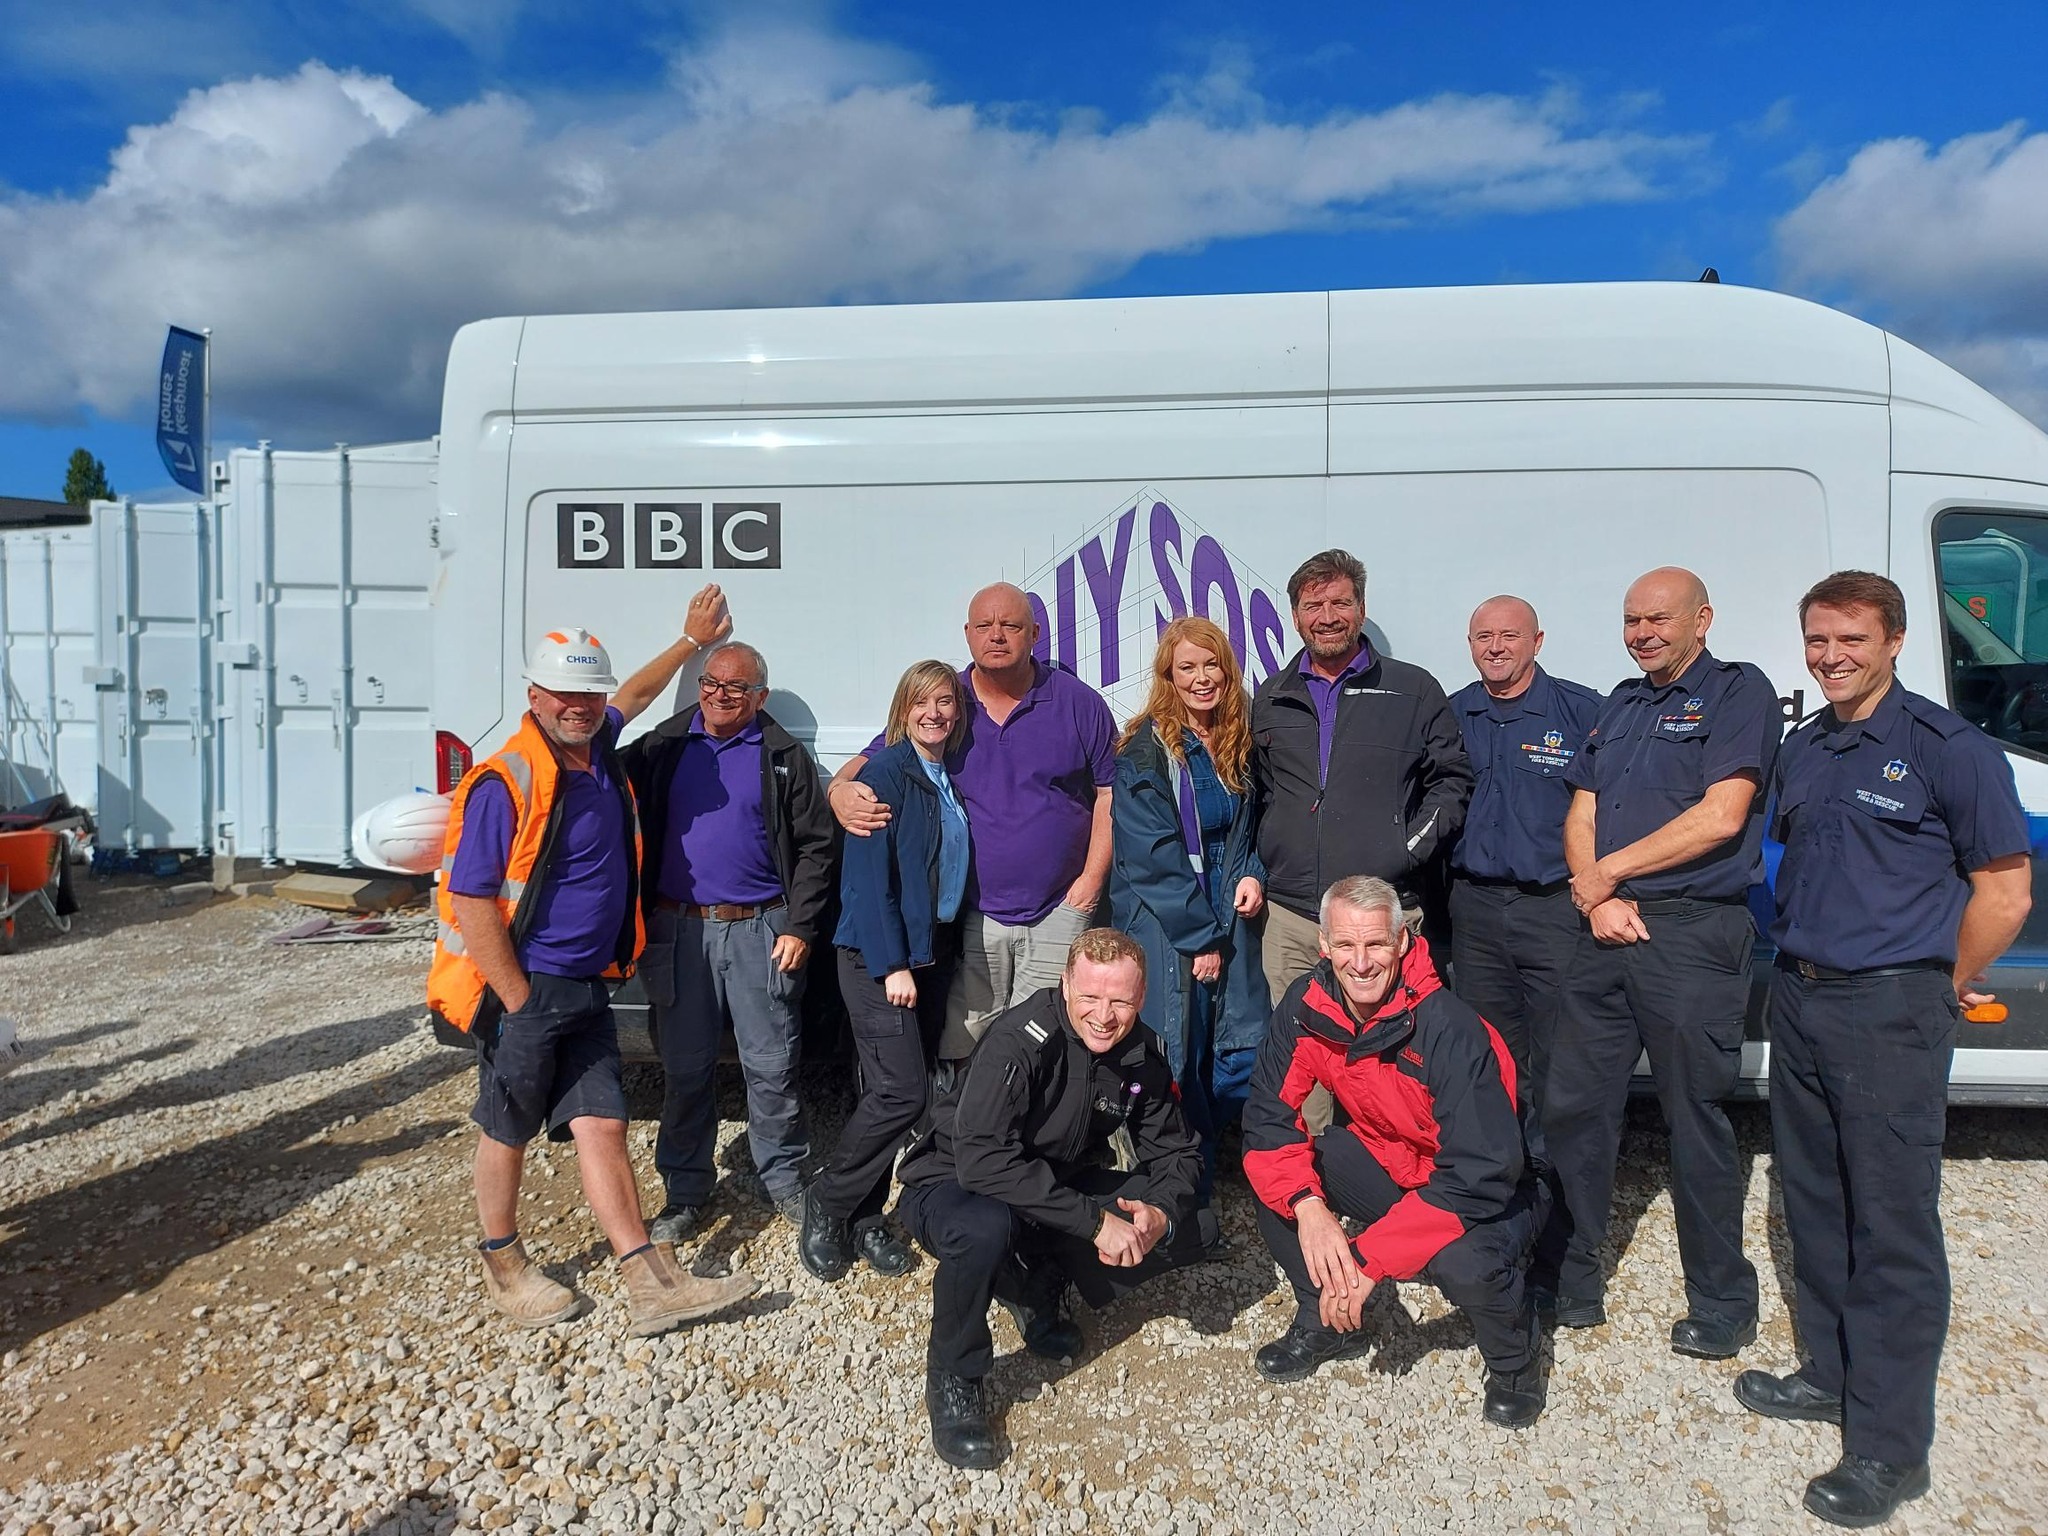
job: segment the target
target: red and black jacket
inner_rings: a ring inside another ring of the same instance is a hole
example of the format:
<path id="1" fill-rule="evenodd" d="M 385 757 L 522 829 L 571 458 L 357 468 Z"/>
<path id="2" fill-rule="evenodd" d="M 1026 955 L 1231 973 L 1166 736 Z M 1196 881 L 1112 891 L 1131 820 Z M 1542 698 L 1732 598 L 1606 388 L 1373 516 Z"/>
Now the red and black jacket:
<path id="1" fill-rule="evenodd" d="M 1278 1006 L 1254 1071 L 1244 1114 L 1244 1169 L 1256 1195 L 1271 1209 L 1290 1220 L 1300 1199 L 1325 1195 L 1300 1107 L 1314 1086 L 1328 1088 L 1348 1125 L 1338 1122 L 1328 1134 L 1354 1134 L 1406 1195 L 1355 1239 L 1354 1255 L 1369 1278 L 1411 1279 L 1470 1226 L 1499 1217 L 1536 1161 L 1527 1149 L 1542 1147 L 1530 1110 L 1519 1099 L 1514 1060 L 1498 1033 L 1442 985 L 1423 939 L 1413 940 L 1393 995 L 1363 1027 L 1347 1013 L 1328 960 L 1321 961 L 1293 985 Z"/>

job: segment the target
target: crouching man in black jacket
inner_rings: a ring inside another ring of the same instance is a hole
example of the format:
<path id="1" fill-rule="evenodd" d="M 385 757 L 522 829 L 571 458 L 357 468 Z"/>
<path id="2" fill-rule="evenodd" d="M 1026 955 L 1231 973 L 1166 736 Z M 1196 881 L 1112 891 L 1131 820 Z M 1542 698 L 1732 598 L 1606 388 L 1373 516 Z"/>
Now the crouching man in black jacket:
<path id="1" fill-rule="evenodd" d="M 1031 1353 L 1056 1360 L 1076 1357 L 1084 1341 L 1062 1304 L 1070 1281 L 1093 1308 L 1103 1306 L 1158 1272 L 1202 1258 L 1206 1241 L 1192 1210 L 1201 1150 L 1174 1097 L 1172 1072 L 1151 1032 L 1136 1027 L 1145 984 L 1143 951 L 1127 934 L 1099 927 L 1084 932 L 1071 944 L 1061 981 L 995 1017 L 951 1085 L 938 1094 L 898 1171 L 905 1188 L 896 1211 L 917 1241 L 937 1258 L 926 1386 L 934 1447 L 943 1460 L 960 1468 L 991 1469 L 1002 1461 L 987 1418 L 981 1385 L 994 1359 L 987 1309 L 994 1298 L 1012 1314 Z"/>
<path id="2" fill-rule="evenodd" d="M 1488 1370 L 1484 1418 L 1513 1429 L 1534 1422 L 1544 1405 L 1537 1330 L 1524 1273 L 1550 1203 L 1541 1175 L 1541 1137 L 1517 1081 L 1514 1059 L 1496 1031 L 1441 985 L 1423 940 L 1410 937 L 1396 890 L 1379 879 L 1350 876 L 1324 893 L 1319 921 L 1323 959 L 1281 999 L 1256 1066 L 1244 1117 L 1246 1175 L 1259 1201 L 1260 1232 L 1297 1293 L 1297 1322 L 1255 1357 L 1261 1376 L 1291 1382 L 1371 1346 L 1360 1314 L 1379 1281 L 1425 1278 L 1468 1315 Z M 1304 1100 L 1318 1085 L 1330 1091 L 1345 1120 L 1313 1136 L 1301 1116 Z M 1354 1241 L 1344 1234 L 1342 1216 L 1365 1224 Z"/>

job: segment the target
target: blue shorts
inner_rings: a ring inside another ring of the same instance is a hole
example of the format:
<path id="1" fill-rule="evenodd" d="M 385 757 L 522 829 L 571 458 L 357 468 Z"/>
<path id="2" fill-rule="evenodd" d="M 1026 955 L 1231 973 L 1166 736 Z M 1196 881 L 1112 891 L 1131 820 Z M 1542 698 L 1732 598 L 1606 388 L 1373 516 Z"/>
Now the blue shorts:
<path id="1" fill-rule="evenodd" d="M 536 971 L 529 976 L 531 991 L 525 1007 L 503 1017 L 491 1039 L 478 1038 L 479 1068 L 478 1095 L 471 1118 L 489 1138 L 510 1146 L 525 1146 L 544 1126 L 553 1141 L 570 1140 L 569 1122 L 580 1116 L 626 1121 L 628 1116 L 622 1082 L 620 1053 L 607 985 L 602 980 L 566 978 Z"/>

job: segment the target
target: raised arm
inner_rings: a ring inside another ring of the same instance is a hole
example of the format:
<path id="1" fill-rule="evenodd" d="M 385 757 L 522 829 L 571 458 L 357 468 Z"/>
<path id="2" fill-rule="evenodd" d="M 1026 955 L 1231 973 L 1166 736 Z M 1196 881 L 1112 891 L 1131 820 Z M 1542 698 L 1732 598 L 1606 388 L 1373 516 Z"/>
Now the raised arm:
<path id="1" fill-rule="evenodd" d="M 624 722 L 630 722 L 661 697 L 685 662 L 699 657 L 731 634 L 734 625 L 721 587 L 710 583 L 691 597 L 680 637 L 625 681 L 611 698 L 611 705 L 619 711 Z"/>

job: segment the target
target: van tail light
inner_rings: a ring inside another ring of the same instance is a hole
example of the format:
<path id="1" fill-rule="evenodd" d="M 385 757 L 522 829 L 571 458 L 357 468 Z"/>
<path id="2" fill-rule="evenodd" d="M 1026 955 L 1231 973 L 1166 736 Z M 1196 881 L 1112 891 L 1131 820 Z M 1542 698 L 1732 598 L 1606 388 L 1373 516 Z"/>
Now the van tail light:
<path id="1" fill-rule="evenodd" d="M 448 794 L 454 790 L 472 766 L 472 754 L 468 745 L 452 733 L 444 730 L 436 732 L 434 754 L 437 793 Z"/>
<path id="2" fill-rule="evenodd" d="M 2001 1024 L 2007 1021 L 2010 1012 L 2005 1004 L 1994 1002 L 1988 1002 L 1971 1007 L 1963 1011 L 1963 1018 L 1972 1023 Z"/>

